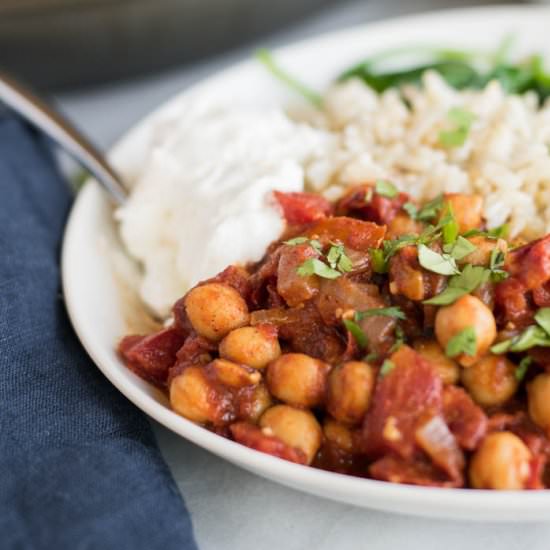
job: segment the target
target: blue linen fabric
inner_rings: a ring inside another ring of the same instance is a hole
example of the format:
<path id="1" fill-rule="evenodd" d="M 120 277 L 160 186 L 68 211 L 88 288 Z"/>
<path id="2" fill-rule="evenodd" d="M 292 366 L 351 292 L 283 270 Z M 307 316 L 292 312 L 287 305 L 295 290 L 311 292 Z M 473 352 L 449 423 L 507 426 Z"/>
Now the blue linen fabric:
<path id="1" fill-rule="evenodd" d="M 84 352 L 70 326 L 60 292 L 59 251 L 63 228 L 71 201 L 71 194 L 59 173 L 44 141 L 16 118 L 0 114 L 0 549 L 112 549 L 183 550 L 196 549 L 189 515 L 156 445 L 151 428 L 146 418 L 107 381 Z"/>

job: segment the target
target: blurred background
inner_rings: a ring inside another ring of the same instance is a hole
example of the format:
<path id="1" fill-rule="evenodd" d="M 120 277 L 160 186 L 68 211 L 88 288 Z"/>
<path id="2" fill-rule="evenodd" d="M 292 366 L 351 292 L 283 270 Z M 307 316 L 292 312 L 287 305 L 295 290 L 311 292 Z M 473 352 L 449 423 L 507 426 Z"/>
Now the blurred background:
<path id="1" fill-rule="evenodd" d="M 498 3 L 457 0 L 367 0 L 357 1 L 335 0 L 0 0 L 0 65 L 37 86 L 56 90 L 86 86 L 148 74 L 191 63 L 230 49 L 252 43 L 262 37 L 286 30 L 303 35 L 341 26 L 401 14 L 446 7 Z"/>

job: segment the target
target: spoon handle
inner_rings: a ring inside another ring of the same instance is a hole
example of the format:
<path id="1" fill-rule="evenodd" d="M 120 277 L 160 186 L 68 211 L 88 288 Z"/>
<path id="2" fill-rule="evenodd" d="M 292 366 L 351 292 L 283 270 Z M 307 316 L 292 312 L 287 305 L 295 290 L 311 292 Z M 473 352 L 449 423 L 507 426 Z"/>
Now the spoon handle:
<path id="1" fill-rule="evenodd" d="M 101 153 L 71 124 L 50 106 L 20 83 L 4 73 L 0 73 L 0 99 L 3 103 L 47 135 L 95 177 L 109 193 L 116 203 L 123 204 L 128 193 L 120 178 Z"/>

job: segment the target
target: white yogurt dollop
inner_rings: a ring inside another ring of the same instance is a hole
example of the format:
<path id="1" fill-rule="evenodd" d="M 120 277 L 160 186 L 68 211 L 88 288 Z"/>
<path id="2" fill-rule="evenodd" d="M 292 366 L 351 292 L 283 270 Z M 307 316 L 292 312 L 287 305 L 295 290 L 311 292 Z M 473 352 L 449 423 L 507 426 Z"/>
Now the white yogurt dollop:
<path id="1" fill-rule="evenodd" d="M 268 245 L 279 237 L 284 229 L 284 220 L 271 192 L 275 189 L 288 192 L 304 190 L 306 165 L 323 156 L 332 139 L 329 133 L 292 121 L 282 110 L 246 111 L 196 97 L 174 116 L 164 120 L 154 129 L 153 146 L 127 203 L 116 212 L 122 239 L 129 253 L 143 264 L 143 276 L 139 290 L 143 300 L 158 316 L 167 317 L 173 303 L 197 282 L 213 276 L 232 263 L 243 264 L 261 259 Z"/>

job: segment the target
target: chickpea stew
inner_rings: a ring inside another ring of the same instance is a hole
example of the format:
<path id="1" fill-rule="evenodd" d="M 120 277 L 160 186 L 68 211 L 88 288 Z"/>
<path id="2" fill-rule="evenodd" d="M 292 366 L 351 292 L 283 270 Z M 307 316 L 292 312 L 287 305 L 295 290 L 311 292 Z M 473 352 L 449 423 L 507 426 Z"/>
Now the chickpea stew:
<path id="1" fill-rule="evenodd" d="M 230 266 L 216 276 L 197 285 L 174 304 L 170 325 L 154 334 L 125 336 L 118 349 L 129 370 L 168 392 L 172 410 L 214 432 L 256 450 L 300 464 L 356 476 L 415 485 L 488 489 L 550 489 L 550 272 L 550 236 L 531 242 L 507 241 L 505 226 L 487 230 L 481 212 L 481 198 L 475 195 L 447 194 L 420 205 L 386 181 L 356 186 L 335 203 L 308 193 L 275 193 L 288 224 L 285 236 L 270 246 L 261 262 L 244 267 Z"/>

